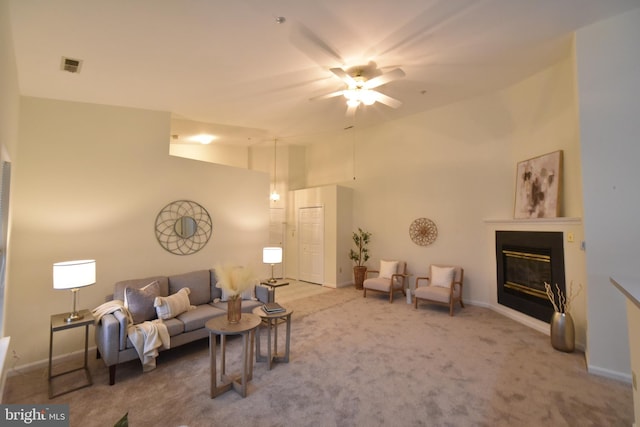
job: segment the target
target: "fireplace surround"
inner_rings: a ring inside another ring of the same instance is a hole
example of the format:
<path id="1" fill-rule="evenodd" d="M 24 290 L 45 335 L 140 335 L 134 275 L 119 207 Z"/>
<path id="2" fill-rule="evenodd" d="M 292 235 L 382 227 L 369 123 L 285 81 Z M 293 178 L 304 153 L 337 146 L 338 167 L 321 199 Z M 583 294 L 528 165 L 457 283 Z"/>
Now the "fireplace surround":
<path id="1" fill-rule="evenodd" d="M 529 231 L 496 231 L 497 293 L 498 303 L 545 322 L 549 323 L 554 311 L 553 307 L 546 294 L 544 283 L 550 283 L 555 289 L 556 284 L 565 295 L 565 278 L 563 236 L 563 232 Z"/>

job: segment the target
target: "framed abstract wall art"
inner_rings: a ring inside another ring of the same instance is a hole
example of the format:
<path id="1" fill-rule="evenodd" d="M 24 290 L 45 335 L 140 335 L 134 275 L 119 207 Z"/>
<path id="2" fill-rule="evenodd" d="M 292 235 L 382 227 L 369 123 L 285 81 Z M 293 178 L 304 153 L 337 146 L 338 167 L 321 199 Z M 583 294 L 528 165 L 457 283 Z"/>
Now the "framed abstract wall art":
<path id="1" fill-rule="evenodd" d="M 516 191 L 515 200 L 514 218 L 551 218 L 558 217 L 560 204 L 560 193 L 562 178 L 562 162 L 563 154 L 562 149 L 554 152 L 543 155 L 524 161 L 518 162 L 517 167 Z"/>

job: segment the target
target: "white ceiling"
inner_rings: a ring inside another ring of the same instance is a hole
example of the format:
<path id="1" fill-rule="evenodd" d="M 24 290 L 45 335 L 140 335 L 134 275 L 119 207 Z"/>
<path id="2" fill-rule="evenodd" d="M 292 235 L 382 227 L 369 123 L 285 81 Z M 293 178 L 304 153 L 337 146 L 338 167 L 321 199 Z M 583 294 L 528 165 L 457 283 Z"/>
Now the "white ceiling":
<path id="1" fill-rule="evenodd" d="M 639 0 L 185 0 L 11 0 L 11 18 L 20 88 L 22 95 L 168 111 L 178 118 L 209 123 L 213 131 L 220 124 L 220 143 L 253 144 L 276 137 L 282 142 L 301 143 L 321 139 L 322 134 L 354 125 L 362 126 L 415 113 L 509 85 L 549 65 L 568 54 L 572 32 L 582 26 L 640 6 Z M 312 97 L 342 89 L 345 84 L 328 70 L 333 67 L 361 65 L 374 61 L 383 72 L 400 66 L 407 76 L 377 88 L 380 92 L 403 101 L 398 110 L 379 104 L 359 109 L 353 117 L 347 117 L 345 100 L 341 97 L 310 101 Z M 59 70 L 62 56 L 83 60 L 81 73 L 73 74 Z M 276 23 L 277 17 L 287 18 L 283 24 Z"/>

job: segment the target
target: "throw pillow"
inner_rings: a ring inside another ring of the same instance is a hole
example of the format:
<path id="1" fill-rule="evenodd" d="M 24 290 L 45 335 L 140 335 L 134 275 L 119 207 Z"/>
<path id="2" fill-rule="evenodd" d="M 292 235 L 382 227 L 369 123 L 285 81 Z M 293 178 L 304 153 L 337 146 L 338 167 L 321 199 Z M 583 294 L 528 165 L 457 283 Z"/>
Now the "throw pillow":
<path id="1" fill-rule="evenodd" d="M 156 318 L 156 311 L 154 307 L 154 299 L 160 295 L 160 286 L 158 281 L 154 281 L 140 289 L 127 287 L 124 293 L 124 304 L 131 314 L 134 324 L 142 323 L 142 322 Z"/>
<path id="2" fill-rule="evenodd" d="M 455 275 L 455 269 L 452 267 L 445 267 L 431 266 L 431 285 L 441 287 L 450 288 L 450 287 Z"/>
<path id="3" fill-rule="evenodd" d="M 398 261 L 387 261 L 381 260 L 380 263 L 379 277 L 383 278 L 387 278 L 391 279 L 392 275 L 397 273 Z"/>
<path id="4" fill-rule="evenodd" d="M 156 297 L 154 301 L 154 305 L 158 319 L 168 320 L 175 317 L 191 309 L 195 309 L 195 306 L 191 305 L 189 297 L 190 292 L 190 288 L 182 288 L 177 292 L 167 297 Z"/>

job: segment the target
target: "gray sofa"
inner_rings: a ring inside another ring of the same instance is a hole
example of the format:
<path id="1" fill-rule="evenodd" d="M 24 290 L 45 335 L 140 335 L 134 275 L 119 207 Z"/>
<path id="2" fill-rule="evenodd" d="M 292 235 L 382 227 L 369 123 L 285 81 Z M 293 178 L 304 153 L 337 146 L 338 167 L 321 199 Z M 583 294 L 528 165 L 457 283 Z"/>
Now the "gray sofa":
<path id="1" fill-rule="evenodd" d="M 125 280 L 115 284 L 112 299 L 124 301 L 125 289 L 130 288 L 140 290 L 154 281 L 158 282 L 160 296 L 167 296 L 175 294 L 182 288 L 189 288 L 189 303 L 197 307 L 168 320 L 163 320 L 170 335 L 170 345 L 172 349 L 183 344 L 208 337 L 208 331 L 204 326 L 209 319 L 219 316 L 226 315 L 227 303 L 218 300 L 222 295 L 221 289 L 216 287 L 216 279 L 215 270 L 200 270 L 172 276 L 157 276 L 140 279 Z M 98 356 L 102 358 L 109 369 L 109 382 L 111 386 L 115 383 L 116 365 L 139 358 L 138 354 L 127 334 L 127 317 L 121 310 L 112 313 L 104 315 L 96 326 L 95 333 Z M 272 288 L 261 285 L 255 285 L 255 299 L 246 299 L 242 301 L 242 312 L 251 312 L 253 308 L 267 302 L 274 302 L 274 292 Z"/>

